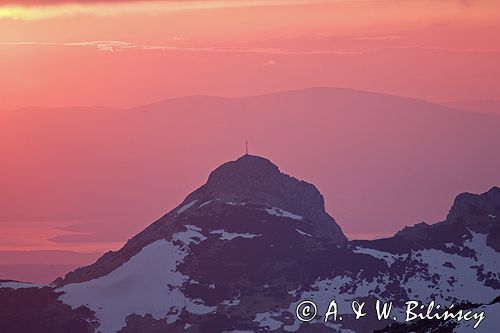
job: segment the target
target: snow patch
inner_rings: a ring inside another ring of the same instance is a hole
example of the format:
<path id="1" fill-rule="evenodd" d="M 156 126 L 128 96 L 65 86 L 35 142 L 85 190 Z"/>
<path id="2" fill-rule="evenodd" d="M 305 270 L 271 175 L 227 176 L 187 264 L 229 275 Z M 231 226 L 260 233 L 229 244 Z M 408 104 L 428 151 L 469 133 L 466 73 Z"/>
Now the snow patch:
<path id="1" fill-rule="evenodd" d="M 275 207 L 271 207 L 273 208 L 265 208 L 265 210 L 268 214 L 281 217 L 284 217 L 297 220 L 301 220 L 304 218 L 303 217 L 292 213 L 282 209 Z"/>
<path id="2" fill-rule="evenodd" d="M 40 285 L 34 284 L 26 282 L 10 281 L 6 282 L 0 282 L 0 288 L 20 289 L 29 288 L 39 288 L 42 286 Z"/>
<path id="3" fill-rule="evenodd" d="M 210 200 L 206 202 L 205 202 L 200 205 L 199 204 L 199 208 L 201 208 L 213 202 L 215 200 Z"/>
<path id="4" fill-rule="evenodd" d="M 186 226 L 186 231 L 173 234 L 172 241 L 158 240 L 146 246 L 128 261 L 107 275 L 85 282 L 68 284 L 57 290 L 64 292 L 59 299 L 73 308 L 85 305 L 95 312 L 100 324 L 99 330 L 105 333 L 115 332 L 126 325 L 125 318 L 130 314 L 134 313 L 140 315 L 150 314 L 156 319 L 166 319 L 167 323 L 171 323 L 177 320 L 183 309 L 195 314 L 204 314 L 215 311 L 217 307 L 210 307 L 202 304 L 201 300 L 188 299 L 180 290 L 181 286 L 189 281 L 189 277 L 184 275 L 177 270 L 177 265 L 181 263 L 189 251 L 189 245 L 197 244 L 206 239 L 204 236 L 190 226 Z M 176 240 L 185 244 L 180 246 L 173 245 Z"/>
<path id="5" fill-rule="evenodd" d="M 357 247 L 352 251 L 355 253 L 364 254 L 369 255 L 375 258 L 385 261 L 389 267 L 398 259 L 402 259 L 404 257 L 400 255 L 395 255 L 391 253 L 377 250 L 369 248 Z"/>
<path id="6" fill-rule="evenodd" d="M 228 307 L 235 306 L 239 304 L 240 304 L 240 299 L 236 298 L 235 299 L 229 300 L 225 300 L 220 304 L 225 305 Z"/>
<path id="7" fill-rule="evenodd" d="M 172 240 L 181 242 L 185 245 L 188 246 L 192 244 L 197 244 L 207 239 L 204 235 L 200 233 L 201 229 L 195 226 L 191 225 L 186 225 L 186 231 L 173 234 L 172 239 Z"/>
<path id="8" fill-rule="evenodd" d="M 201 228 L 193 225 L 185 225 L 185 226 L 188 230 L 192 230 L 197 232 L 201 232 L 202 230 Z"/>
<path id="9" fill-rule="evenodd" d="M 302 231 L 298 229 L 294 229 L 300 234 L 306 236 L 312 237 L 312 235 Z"/>
<path id="10" fill-rule="evenodd" d="M 244 202 L 233 202 L 229 201 L 231 202 L 225 202 L 225 204 L 236 206 L 237 205 L 246 205 L 246 203 Z"/>
<path id="11" fill-rule="evenodd" d="M 497 314 L 500 313 L 500 303 L 495 303 L 497 304 L 484 305 L 473 311 L 480 312 L 484 311 L 485 319 L 481 322 L 477 328 L 472 327 L 475 325 L 476 321 L 454 321 L 459 324 L 454 328 L 454 333 L 467 333 L 471 332 L 478 333 L 488 333 L 497 331 L 500 326 L 500 316 Z"/>
<path id="12" fill-rule="evenodd" d="M 228 232 L 223 229 L 218 229 L 220 230 L 214 230 L 209 233 L 212 234 L 218 234 L 220 240 L 232 240 L 239 237 L 249 239 L 257 237 L 262 236 L 262 234 L 241 233 L 232 232 Z"/>
<path id="13" fill-rule="evenodd" d="M 191 203 L 186 204 L 183 206 L 179 208 L 178 208 L 176 212 L 179 214 L 183 213 L 185 211 L 193 206 L 197 201 L 198 200 L 194 200 L 194 201 L 189 202 Z"/>
<path id="14" fill-rule="evenodd" d="M 257 313 L 255 317 L 254 321 L 259 323 L 259 327 L 267 328 L 267 329 L 271 331 L 275 330 L 279 328 L 283 325 L 283 322 L 277 320 L 272 316 L 280 315 L 279 313 L 271 312 L 267 312 L 263 313 Z"/>

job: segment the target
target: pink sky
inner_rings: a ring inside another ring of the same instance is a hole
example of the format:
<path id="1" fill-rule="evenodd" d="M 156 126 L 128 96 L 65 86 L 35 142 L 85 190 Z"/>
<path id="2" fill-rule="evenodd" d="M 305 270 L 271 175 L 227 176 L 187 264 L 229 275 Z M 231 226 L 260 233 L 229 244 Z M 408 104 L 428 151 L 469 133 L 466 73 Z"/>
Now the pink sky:
<path id="1" fill-rule="evenodd" d="M 123 3 L 109 1 L 81 4 L 63 1 L 34 1 L 36 6 L 21 5 L 26 1 L 13 1 L 0 7 L 0 73 L 0 110 L 31 106 L 101 105 L 127 107 L 183 95 L 204 94 L 223 96 L 242 96 L 281 90 L 314 86 L 332 86 L 347 87 L 440 101 L 460 99 L 497 99 L 500 91 L 500 35 L 500 6 L 492 1 L 296 1 L 277 0 L 271 1 L 127 1 Z"/>
<path id="2" fill-rule="evenodd" d="M 57 112 L 71 112 L 66 109 L 50 110 L 47 118 L 27 117 L 33 121 L 24 121 L 25 114 L 13 110 L 30 106 L 101 106 L 127 108 L 175 97 L 201 94 L 234 97 L 319 86 L 350 88 L 418 98 L 436 102 L 483 99 L 500 100 L 500 4 L 490 0 L 367 1 L 343 0 L 97 1 L 9 0 L 0 4 L 0 110 L 0 137 L 6 144 L 0 146 L 0 187 L 13 189 L 0 194 L 7 208 L 4 216 L 0 215 L 0 251 L 55 250 L 95 253 L 118 248 L 126 239 L 179 202 L 186 194 L 204 181 L 208 172 L 222 162 L 237 157 L 231 153 L 239 143 L 228 144 L 220 134 L 210 144 L 224 145 L 216 155 L 193 150 L 188 158 L 172 136 L 165 150 L 182 156 L 175 166 L 162 156 L 153 167 L 145 162 L 155 153 L 145 148 L 143 161 L 121 170 L 114 163 L 128 158 L 125 150 L 104 155 L 108 148 L 140 147 L 147 142 L 136 143 L 132 134 L 129 142 L 114 142 L 103 125 L 83 122 L 87 129 L 96 129 L 100 136 L 85 137 L 67 132 L 68 143 L 64 141 L 65 122 L 75 125 L 70 119 L 59 117 Z M 232 132 L 241 142 L 249 132 L 260 152 L 277 162 L 283 170 L 311 181 L 326 190 L 327 206 L 340 223 L 354 220 L 359 209 L 350 197 L 365 200 L 374 195 L 385 196 L 375 178 L 364 177 L 375 193 L 337 192 L 334 181 L 348 189 L 353 166 L 304 148 L 301 152 L 319 163 L 311 167 L 290 151 L 283 151 L 288 139 L 273 141 L 271 131 L 258 139 L 258 129 L 248 129 L 247 133 Z M 460 171 L 451 171 L 435 193 L 439 193 L 439 208 L 422 214 L 433 222 L 443 216 L 454 195 L 461 190 L 486 190 L 494 178 L 493 169 L 485 168 L 484 173 L 468 177 Z M 432 198 L 425 198 L 421 208 L 400 202 L 385 225 L 365 228 L 347 225 L 344 229 L 352 236 L 371 238 L 391 234 L 405 224 L 418 221 L 402 218 L 406 215 L 422 211 Z M 119 202 L 133 203 L 133 189 L 152 190 L 157 197 L 128 219 L 115 213 Z M 406 185 L 418 186 L 420 174 L 446 169 L 439 159 L 436 165 L 428 164 L 407 177 L 408 184 L 395 183 L 386 191 L 403 191 Z M 87 150 L 74 160 L 69 157 L 73 145 L 98 144 L 109 139 L 110 146 L 98 151 L 86 165 Z M 361 148 L 369 155 L 352 157 L 360 171 L 371 171 L 374 177 L 387 171 L 364 168 L 363 159 L 367 156 L 375 164 L 376 156 L 369 143 Z M 165 173 L 166 181 L 158 182 L 146 178 L 128 178 L 152 167 L 157 174 Z M 98 229 L 107 235 L 104 240 L 94 235 L 86 242 L 70 241 L 73 233 L 94 234 Z M 351 156 L 348 147 L 337 142 L 331 136 L 333 150 Z M 93 194 L 99 183 L 114 186 L 109 192 Z M 405 155 L 398 165 L 412 167 L 413 157 Z M 449 158 L 468 163 L 457 149 Z M 364 207 L 381 216 L 385 207 Z M 56 153 L 66 153 L 63 158 L 55 158 L 50 147 L 57 147 Z M 437 157 L 448 148 L 444 143 L 441 150 L 429 154 Z M 52 204 L 62 216 L 49 215 Z M 187 124 L 197 121 L 180 117 L 179 122 Z M 64 242 L 54 242 L 55 237 L 66 237 Z M 420 200 L 416 193 L 409 203 Z M 317 134 L 315 129 L 307 129 L 310 135 Z M 87 208 L 94 198 L 98 204 Z M 464 175 L 464 184 L 455 182 Z M 18 126 L 9 128 L 7 120 Z M 418 134 L 409 143 L 418 142 Z M 117 224 L 124 227 L 114 233 Z M 387 196 L 388 208 L 393 198 Z M 171 181 L 174 187 L 165 189 Z"/>

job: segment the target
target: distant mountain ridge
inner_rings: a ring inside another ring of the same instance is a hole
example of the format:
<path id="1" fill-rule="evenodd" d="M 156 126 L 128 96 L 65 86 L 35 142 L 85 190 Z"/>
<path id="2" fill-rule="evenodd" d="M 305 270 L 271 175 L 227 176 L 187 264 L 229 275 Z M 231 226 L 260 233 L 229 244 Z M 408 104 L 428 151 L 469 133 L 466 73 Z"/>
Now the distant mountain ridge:
<path id="1" fill-rule="evenodd" d="M 183 194 L 204 182 L 201 174 L 244 150 L 244 140 L 250 140 L 250 152 L 272 156 L 283 166 L 318 186 L 326 197 L 325 205 L 336 212 L 337 217 L 342 219 L 346 235 L 364 232 L 387 234 L 403 227 L 405 222 L 434 221 L 443 218 L 454 195 L 463 191 L 483 192 L 492 184 L 499 184 L 500 155 L 492 142 L 500 142 L 500 119 L 491 115 L 464 112 L 421 100 L 342 88 L 312 88 L 247 97 L 225 98 L 202 96 L 184 97 L 124 110 L 106 110 L 99 108 L 52 108 L 11 111 L 0 114 L 0 153 L 9 162 L 0 165 L 0 183 L 7 194 L 0 201 L 0 208 L 6 221 L 65 220 L 111 220 L 125 234 L 137 233 L 137 221 L 150 220 L 161 215 L 165 206 L 175 206 Z M 361 222 L 370 220 L 373 230 L 365 230 Z M 111 230 L 100 238 L 117 239 Z M 75 236 L 71 242 L 85 242 L 85 237 Z M 67 242 L 67 237 L 53 240 L 58 243 Z M 40 170 L 44 171 L 44 178 L 39 177 Z"/>

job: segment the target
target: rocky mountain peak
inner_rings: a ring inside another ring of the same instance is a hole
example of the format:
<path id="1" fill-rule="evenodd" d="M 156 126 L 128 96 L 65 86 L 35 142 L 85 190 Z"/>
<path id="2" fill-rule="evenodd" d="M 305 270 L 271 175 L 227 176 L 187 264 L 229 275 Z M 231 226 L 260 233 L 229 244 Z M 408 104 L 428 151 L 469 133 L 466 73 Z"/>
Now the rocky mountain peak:
<path id="1" fill-rule="evenodd" d="M 395 236 L 418 242 L 422 246 L 435 246 L 440 243 L 456 243 L 465 238 L 469 239 L 472 232 L 478 233 L 486 235 L 486 244 L 500 252 L 500 188 L 494 187 L 488 191 L 481 194 L 476 194 L 465 192 L 456 196 L 454 203 L 447 216 L 446 220 L 433 224 L 420 223 L 410 227 L 406 227 L 395 234 Z"/>
<path id="2" fill-rule="evenodd" d="M 206 184 L 202 187 L 200 192 L 207 193 L 213 196 L 235 199 L 265 202 L 285 209 L 288 208 L 295 211 L 294 213 L 300 213 L 305 214 L 317 210 L 324 210 L 324 201 L 323 197 L 314 185 L 297 179 L 281 172 L 277 166 L 267 159 L 259 156 L 251 155 L 246 154 L 236 160 L 225 163 L 220 166 L 211 173 Z"/>
<path id="3" fill-rule="evenodd" d="M 224 202 L 248 202 L 278 208 L 305 218 L 314 225 L 314 233 L 323 238 L 331 239 L 341 243 L 347 241 L 347 239 L 333 218 L 326 213 L 324 206 L 324 198 L 315 186 L 307 182 L 299 180 L 280 171 L 278 167 L 269 160 L 259 156 L 246 154 L 235 160 L 223 164 L 213 171 L 209 176 L 207 183 L 189 195 L 181 205 L 185 205 L 193 201 L 204 202 L 211 200 L 216 200 Z"/>
<path id="4" fill-rule="evenodd" d="M 216 182 L 222 178 L 226 179 L 231 176 L 235 176 L 239 177 L 244 176 L 252 177 L 265 176 L 276 176 L 280 174 L 279 168 L 269 160 L 263 157 L 255 155 L 245 154 L 236 160 L 227 162 L 212 171 L 209 177 L 208 183 Z"/>
<path id="5" fill-rule="evenodd" d="M 223 233 L 219 242 L 234 237 L 270 237 L 276 249 L 280 248 L 278 242 L 284 243 L 299 239 L 308 240 L 317 246 L 347 244 L 347 239 L 337 222 L 324 210 L 324 198 L 314 185 L 282 173 L 277 166 L 267 159 L 257 156 L 247 154 L 235 160 L 223 164 L 211 172 L 206 183 L 187 196 L 182 203 L 133 237 L 118 251 L 105 253 L 96 263 L 76 270 L 67 274 L 64 279 L 59 279 L 55 282 L 60 285 L 91 280 L 108 274 L 122 265 L 150 244 L 160 240 L 172 241 L 174 236 L 184 232 L 199 233 L 199 239 L 211 237 Z"/>
<path id="6" fill-rule="evenodd" d="M 447 221 L 451 222 L 465 219 L 476 218 L 481 216 L 485 217 L 500 216 L 500 188 L 495 186 L 488 191 L 481 194 L 475 194 L 466 192 L 458 195 L 455 200 L 447 216 Z"/>

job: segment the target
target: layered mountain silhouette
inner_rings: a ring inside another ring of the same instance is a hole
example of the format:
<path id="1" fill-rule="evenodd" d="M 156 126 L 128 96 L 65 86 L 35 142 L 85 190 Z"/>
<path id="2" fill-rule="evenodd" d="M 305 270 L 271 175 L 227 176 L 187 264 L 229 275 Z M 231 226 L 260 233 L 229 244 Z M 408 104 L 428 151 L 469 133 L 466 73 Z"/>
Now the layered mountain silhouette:
<path id="1" fill-rule="evenodd" d="M 119 251 L 106 253 L 93 264 L 76 270 L 46 286 L 10 281 L 0 281 L 0 332 L 207 332 L 320 332 L 469 332 L 474 323 L 461 321 L 417 321 L 411 324 L 404 323 L 403 307 L 407 300 L 417 300 L 423 303 L 434 301 L 444 307 L 452 305 L 480 309 L 485 312 L 485 320 L 474 332 L 489 332 L 500 324 L 498 318 L 500 286 L 499 262 L 500 189 L 496 187 L 480 195 L 464 193 L 457 196 L 446 220 L 432 225 L 420 224 L 402 230 L 392 237 L 371 241 L 348 241 L 338 224 L 325 210 L 323 197 L 315 186 L 282 173 L 272 162 L 259 156 L 245 155 L 236 160 L 225 163 L 212 172 L 205 184 L 187 196 L 182 203 L 131 239 Z M 393 318 L 378 320 L 372 312 L 361 320 L 355 320 L 350 308 L 351 300 L 365 301 L 370 307 L 378 300 L 393 302 Z M 321 314 L 311 322 L 301 322 L 295 315 L 295 309 L 300 300 L 315 300 Z M 324 323 L 322 316 L 334 298 L 344 320 Z"/>
<path id="2" fill-rule="evenodd" d="M 417 99 L 342 88 L 312 88 L 247 97 L 229 98 L 204 96 L 189 96 L 126 109 L 110 109 L 94 107 L 28 108 L 0 113 L 0 154 L 5 162 L 0 164 L 0 209 L 3 221 L 84 221 L 105 220 L 100 226 L 81 226 L 77 234 L 56 236 L 53 241 L 63 245 L 90 242 L 121 241 L 138 230 L 138 221 L 150 221 L 163 214 L 165 207 L 174 207 L 187 192 L 203 183 L 203 175 L 244 149 L 245 138 L 250 141 L 250 152 L 272 156 L 281 166 L 316 184 L 320 184 L 328 207 L 343 224 L 345 234 L 363 238 L 365 234 L 377 235 L 390 233 L 410 223 L 442 220 L 449 205 L 457 193 L 465 191 L 482 192 L 492 184 L 500 184 L 500 151 L 495 143 L 500 142 L 500 117 L 492 115 L 467 112 Z"/>

